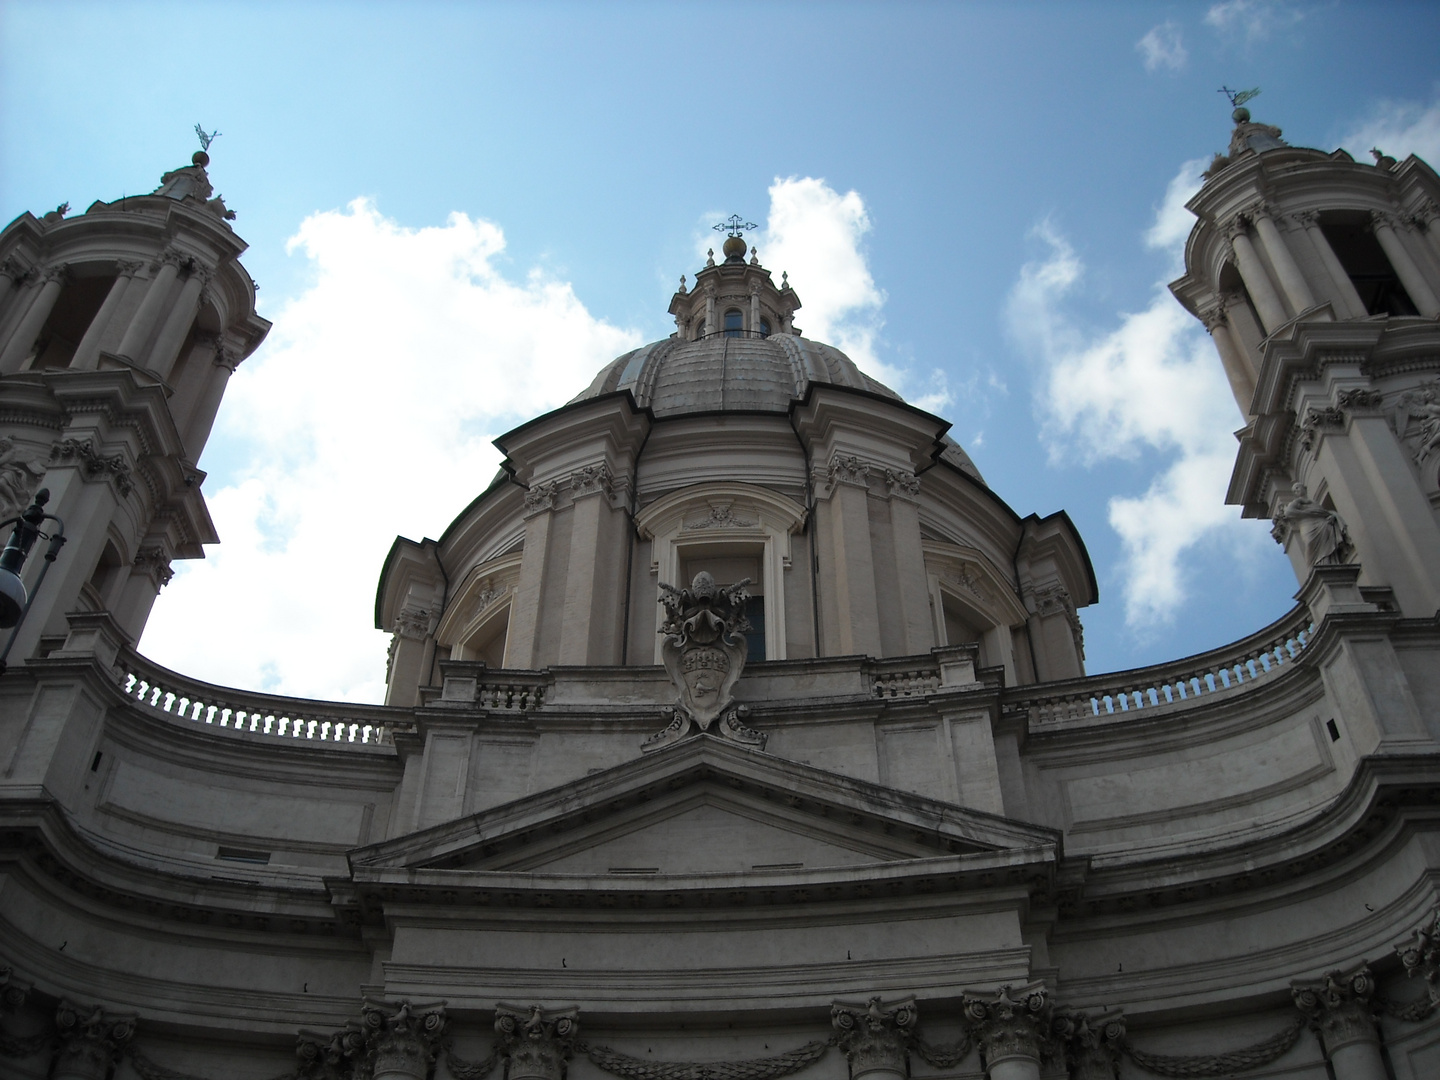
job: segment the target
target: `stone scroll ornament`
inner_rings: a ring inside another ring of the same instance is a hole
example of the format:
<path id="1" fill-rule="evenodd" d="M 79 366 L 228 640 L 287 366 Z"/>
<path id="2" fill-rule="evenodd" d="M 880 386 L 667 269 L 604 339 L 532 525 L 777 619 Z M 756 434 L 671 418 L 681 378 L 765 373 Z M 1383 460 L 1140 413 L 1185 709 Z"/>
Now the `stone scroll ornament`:
<path id="1" fill-rule="evenodd" d="M 745 588 L 749 579 L 722 588 L 716 585 L 711 574 L 703 571 L 695 576 L 691 586 L 682 590 L 660 582 L 661 599 L 666 616 L 659 633 L 663 634 L 662 651 L 663 664 L 678 690 L 677 703 L 662 710 L 671 719 L 667 727 L 643 740 L 641 750 L 646 753 L 679 741 L 695 733 L 708 733 L 763 750 L 767 737 L 742 723 L 750 708 L 733 700 L 732 691 L 741 676 L 747 657 L 746 631 L 751 628 L 744 612 L 748 595 Z"/>

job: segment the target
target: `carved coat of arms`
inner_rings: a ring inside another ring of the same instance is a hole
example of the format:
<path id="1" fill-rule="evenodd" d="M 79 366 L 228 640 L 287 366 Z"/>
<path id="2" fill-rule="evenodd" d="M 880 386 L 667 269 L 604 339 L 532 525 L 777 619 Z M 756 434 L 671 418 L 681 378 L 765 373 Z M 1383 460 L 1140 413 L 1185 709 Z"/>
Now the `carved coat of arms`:
<path id="1" fill-rule="evenodd" d="M 731 693 L 742 673 L 747 657 L 746 631 L 751 627 L 745 615 L 748 579 L 719 588 L 710 573 L 697 573 L 690 587 L 678 589 L 663 582 L 659 585 L 666 616 L 662 626 L 662 660 L 679 693 L 676 704 L 665 709 L 672 719 L 666 728 L 644 740 L 642 750 L 649 751 L 682 739 L 693 732 L 706 732 L 763 749 L 766 737 L 741 723 L 749 708 L 735 702 Z"/>

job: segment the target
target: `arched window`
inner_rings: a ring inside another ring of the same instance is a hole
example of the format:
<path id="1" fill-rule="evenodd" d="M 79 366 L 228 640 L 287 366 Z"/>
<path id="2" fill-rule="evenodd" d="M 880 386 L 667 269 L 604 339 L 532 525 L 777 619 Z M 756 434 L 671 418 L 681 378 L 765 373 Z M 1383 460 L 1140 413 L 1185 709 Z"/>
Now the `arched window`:
<path id="1" fill-rule="evenodd" d="M 759 330 L 761 338 L 768 338 L 771 333 L 771 325 L 767 319 L 761 318 L 759 326 Z"/>
<path id="2" fill-rule="evenodd" d="M 742 335 L 743 329 L 743 313 L 738 309 L 729 309 L 724 314 L 724 335 L 728 337 L 738 337 Z"/>
<path id="3" fill-rule="evenodd" d="M 695 326 L 694 340 L 698 341 L 703 339 L 705 335 L 705 321 L 702 319 L 697 319 Z"/>

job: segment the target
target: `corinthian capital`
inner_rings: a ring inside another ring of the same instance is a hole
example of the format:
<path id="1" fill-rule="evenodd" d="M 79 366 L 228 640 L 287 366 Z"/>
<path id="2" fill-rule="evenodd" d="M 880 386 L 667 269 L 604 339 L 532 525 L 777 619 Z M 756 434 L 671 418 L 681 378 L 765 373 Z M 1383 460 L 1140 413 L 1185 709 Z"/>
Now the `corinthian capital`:
<path id="1" fill-rule="evenodd" d="M 406 1001 L 393 1004 L 381 1003 L 366 999 L 362 1006 L 362 1027 L 371 1074 L 376 1077 L 403 1078 L 410 1080 L 426 1080 L 446 1024 L 446 1015 L 443 1001 L 419 1006 Z"/>
<path id="2" fill-rule="evenodd" d="M 1433 1003 L 1440 1003 L 1440 908 L 1436 909 L 1428 921 L 1413 932 L 1412 939 L 1395 948 L 1408 977 L 1421 977 L 1426 983 L 1429 1000 Z"/>
<path id="3" fill-rule="evenodd" d="M 109 1013 L 98 1007 L 81 1007 L 68 1000 L 62 1000 L 57 1009 L 55 1024 L 59 1045 L 51 1075 L 84 1080 L 105 1080 L 135 1033 L 136 1019 L 134 1015 Z"/>
<path id="4" fill-rule="evenodd" d="M 578 1006 L 548 1010 L 537 1004 L 527 1008 L 497 1003 L 495 1025 L 498 1052 L 507 1059 L 506 1080 L 562 1080 L 565 1074 L 565 1064 L 573 1052 L 574 1042 L 578 1034 Z"/>
<path id="5" fill-rule="evenodd" d="M 1396 215 L 1389 211 L 1383 210 L 1371 210 L 1370 215 L 1372 227 L 1376 229 L 1383 228 L 1395 229 L 1399 227 L 1400 223 Z"/>
<path id="6" fill-rule="evenodd" d="M 1051 1008 L 1043 982 L 1037 981 L 1018 988 L 1004 986 L 997 994 L 963 994 L 963 1015 L 979 1046 L 987 1071 L 993 1070 L 998 1063 L 1016 1059 L 1038 1062 L 1051 1044 Z"/>
<path id="7" fill-rule="evenodd" d="M 899 1077 L 908 1076 L 907 1051 L 918 1017 L 914 996 L 886 1003 L 876 996 L 863 1003 L 836 1001 L 832 1003 L 832 1023 L 837 1033 L 837 1044 L 847 1056 L 851 1080 L 873 1073 L 886 1073 Z"/>
<path id="8" fill-rule="evenodd" d="M 1094 1015 L 1076 1011 L 1065 1010 L 1055 1012 L 1051 1033 L 1065 1055 L 1072 1080 L 1115 1080 L 1126 1034 L 1123 1012 L 1116 1010 Z"/>
<path id="9" fill-rule="evenodd" d="M 42 278 L 45 283 L 57 282 L 62 283 L 67 280 L 70 274 L 69 265 L 65 263 L 60 263 L 48 267 L 42 271 Z"/>
<path id="10" fill-rule="evenodd" d="M 1292 996 L 1297 1007 L 1309 1020 L 1312 1028 L 1319 1034 L 1327 1056 L 1344 1047 L 1359 1043 L 1379 1044 L 1380 1040 L 1372 999 L 1377 986 L 1368 966 L 1364 961 L 1350 969 L 1332 971 L 1317 981 L 1298 981 L 1292 983 Z"/>
<path id="11" fill-rule="evenodd" d="M 1307 229 L 1318 226 L 1319 220 L 1319 212 L 1315 210 L 1308 210 L 1294 213 L 1289 216 L 1291 222 L 1303 229 Z"/>

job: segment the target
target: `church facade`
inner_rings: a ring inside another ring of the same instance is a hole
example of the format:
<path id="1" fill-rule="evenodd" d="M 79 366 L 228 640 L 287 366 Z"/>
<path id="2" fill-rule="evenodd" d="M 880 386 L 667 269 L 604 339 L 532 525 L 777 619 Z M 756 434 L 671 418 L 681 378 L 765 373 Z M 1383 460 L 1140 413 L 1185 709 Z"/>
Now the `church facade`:
<path id="1" fill-rule="evenodd" d="M 571 402 L 500 437 L 503 469 L 437 540 L 397 538 L 379 574 L 375 625 L 392 633 L 385 705 L 356 706 L 217 687 L 155 665 L 134 648 L 172 563 L 215 541 L 196 467 L 230 374 L 268 332 L 202 153 L 150 195 L 16 219 L 0 235 L 0 516 L 19 515 L 43 489 L 68 541 L 49 564 L 37 545 L 21 575 L 33 595 L 0 683 L 0 1073 L 32 1080 L 905 1080 L 1240 1076 L 1359 1080 L 1440 1076 L 1440 178 L 1426 163 L 1297 148 L 1238 108 L 1231 143 L 1206 176 L 1175 297 L 1209 328 L 1244 420 L 1229 500 L 1272 522 L 1300 584 L 1294 610 L 1239 643 L 1151 668 L 1087 677 L 1080 612 L 1098 598 L 1093 567 L 1067 515 L 1021 516 L 991 490 L 941 418 L 914 407 L 796 327 L 800 295 L 765 269 L 738 231 L 670 301 L 676 332 L 608 363 Z"/>

